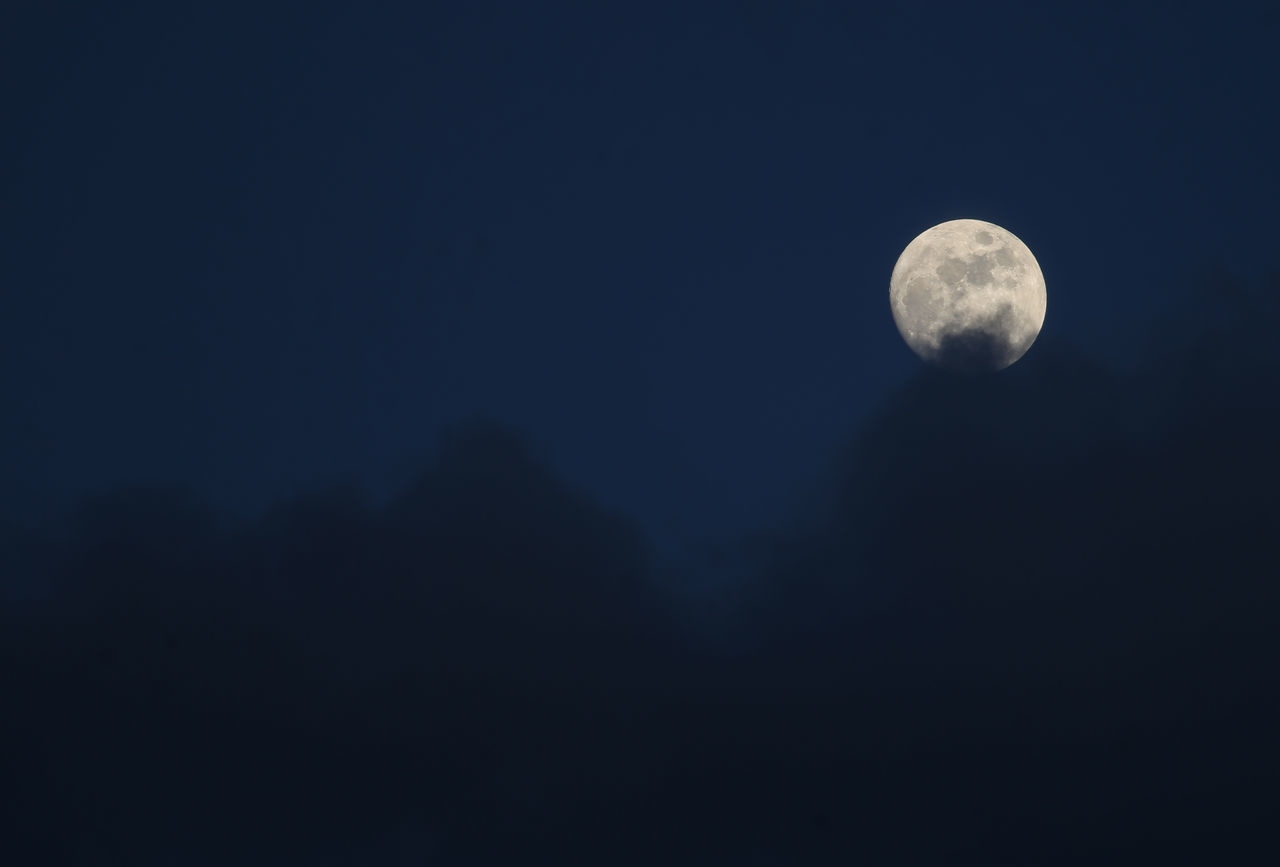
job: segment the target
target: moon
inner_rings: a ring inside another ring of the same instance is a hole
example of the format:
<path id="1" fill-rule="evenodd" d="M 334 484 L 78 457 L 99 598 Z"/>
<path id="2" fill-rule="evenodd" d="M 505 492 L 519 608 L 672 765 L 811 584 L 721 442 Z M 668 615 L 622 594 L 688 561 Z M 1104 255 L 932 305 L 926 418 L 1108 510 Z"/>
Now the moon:
<path id="1" fill-rule="evenodd" d="M 890 279 L 890 305 L 897 328 L 910 348 L 926 362 L 948 368 L 972 372 L 1003 370 L 1019 360 L 1036 340 L 1044 321 L 1047 300 L 1045 280 L 1038 263 L 1026 244 L 1005 228 L 977 219 L 958 219 L 935 225 L 911 240 L 898 259 Z"/>

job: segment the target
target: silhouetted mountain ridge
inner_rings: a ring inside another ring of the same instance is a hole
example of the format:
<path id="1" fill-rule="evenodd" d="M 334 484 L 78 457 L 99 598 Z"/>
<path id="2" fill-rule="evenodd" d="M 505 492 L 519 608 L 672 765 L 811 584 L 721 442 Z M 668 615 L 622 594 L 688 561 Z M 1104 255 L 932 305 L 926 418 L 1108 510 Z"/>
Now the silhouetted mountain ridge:
<path id="1" fill-rule="evenodd" d="M 1274 746 L 1278 593 L 1272 572 L 1280 474 L 1275 351 L 1212 340 L 1216 368 L 1202 368 L 1194 339 L 1136 373 L 1116 373 L 1047 338 L 1011 369 L 984 379 L 922 370 L 853 437 L 814 521 L 757 533 L 715 560 L 746 573 L 712 619 L 659 585 L 652 550 L 634 524 L 562 481 L 523 435 L 482 419 L 448 433 L 435 461 L 385 507 L 342 484 L 293 499 L 246 526 L 225 524 L 186 490 L 133 488 L 90 501 L 57 528 L 5 530 L 2 558 L 15 588 L 0 618 L 3 762 L 5 863 L 171 864 L 175 855 L 241 863 L 364 863 L 401 826 L 421 829 L 438 863 L 702 863 L 727 857 L 800 863 L 1066 863 L 1228 857 L 1268 846 L 1267 795 L 1280 773 Z M 733 653 L 701 634 L 737 634 Z"/>

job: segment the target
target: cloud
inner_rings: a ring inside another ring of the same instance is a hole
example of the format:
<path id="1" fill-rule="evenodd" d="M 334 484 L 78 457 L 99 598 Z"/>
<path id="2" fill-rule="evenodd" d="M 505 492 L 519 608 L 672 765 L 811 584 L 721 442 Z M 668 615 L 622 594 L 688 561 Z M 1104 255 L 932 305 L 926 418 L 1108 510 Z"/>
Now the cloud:
<path id="1" fill-rule="evenodd" d="M 60 525 L 37 532 L 9 526 L 0 545 L 10 585 L 41 586 L 45 593 L 6 600 L 0 632 L 1 741 L 8 746 L 0 785 L 16 808 L 2 819 L 5 862 L 165 864 L 178 851 L 211 861 L 332 864 L 353 853 L 393 864 L 414 852 L 368 854 L 403 828 L 417 828 L 439 864 L 556 858 L 557 863 L 701 863 L 720 858 L 817 863 L 930 859 L 1037 860 L 1050 844 L 1080 861 L 1128 848 L 1149 855 L 1219 857 L 1267 843 L 1266 795 L 1280 770 L 1272 735 L 1277 726 L 1274 549 L 1280 408 L 1276 344 L 1233 340 L 1261 324 L 1245 315 L 1174 346 L 1138 373 L 1113 372 L 1046 338 L 1016 366 L 992 377 L 957 377 L 926 368 L 855 434 L 809 518 L 689 562 L 741 579 L 714 615 L 661 589 L 650 545 L 630 522 L 560 480 L 523 435 L 484 420 L 450 431 L 435 461 L 383 508 L 342 486 L 298 497 L 246 527 L 225 524 L 188 491 L 133 488 L 90 502 Z"/>

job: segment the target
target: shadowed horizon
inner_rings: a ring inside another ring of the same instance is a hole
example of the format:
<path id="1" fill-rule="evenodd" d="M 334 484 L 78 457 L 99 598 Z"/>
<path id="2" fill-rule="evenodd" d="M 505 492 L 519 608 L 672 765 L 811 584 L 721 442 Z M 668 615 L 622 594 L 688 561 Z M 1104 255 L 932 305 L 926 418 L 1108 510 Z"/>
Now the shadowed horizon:
<path id="1" fill-rule="evenodd" d="M 671 573 L 631 521 L 561 481 L 518 431 L 482 419 L 450 431 L 432 464 L 383 507 L 345 485 L 286 501 L 250 525 L 228 526 L 188 491 L 135 487 L 87 501 L 55 528 L 3 536 L 6 598 L 0 670 L 6 697 L 6 861 L 70 864 L 336 863 L 701 863 L 720 857 L 821 865 L 863 856 L 879 863 L 1080 863 L 1256 854 L 1269 845 L 1267 793 L 1277 778 L 1274 619 L 1280 595 L 1271 573 L 1280 403 L 1260 385 L 1276 381 L 1280 357 L 1230 349 L 1256 322 L 1241 321 L 1224 332 L 1189 337 L 1141 373 L 1119 375 L 1050 340 L 1000 376 L 958 378 L 922 368 L 852 439 L 807 517 L 741 539 L 746 568 L 728 582 L 710 552 Z M 1192 377 L 1209 347 L 1220 366 L 1204 391 Z"/>

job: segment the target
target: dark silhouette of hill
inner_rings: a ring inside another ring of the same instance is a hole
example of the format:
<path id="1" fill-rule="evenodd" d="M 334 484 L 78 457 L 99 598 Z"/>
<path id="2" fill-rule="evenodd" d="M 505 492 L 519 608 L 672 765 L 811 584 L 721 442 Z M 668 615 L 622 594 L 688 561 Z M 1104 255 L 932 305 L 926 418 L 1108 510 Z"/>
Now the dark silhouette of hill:
<path id="1" fill-rule="evenodd" d="M 298 497 L 246 526 L 226 525 L 187 491 L 135 488 L 90 501 L 57 527 L 0 530 L 5 592 L 0 635 L 2 843 L 3 864 L 587 864 L 1242 863 L 1264 854 L 1277 804 L 1280 656 L 1274 557 L 1280 483 L 1280 360 L 1267 310 L 1240 301 L 1219 324 L 1184 311 L 1181 333 L 1136 373 L 1117 374 L 1044 337 L 1018 365 L 991 377 L 955 376 L 924 368 L 850 443 L 812 522 L 752 536 L 734 561 L 753 570 L 713 622 L 658 585 L 650 547 L 633 525 L 562 482 L 517 432 L 483 421 L 450 432 L 433 464 L 384 507 L 343 486 Z M 696 633 L 727 623 L 742 639 L 729 654 Z"/>

